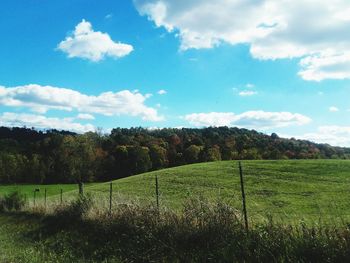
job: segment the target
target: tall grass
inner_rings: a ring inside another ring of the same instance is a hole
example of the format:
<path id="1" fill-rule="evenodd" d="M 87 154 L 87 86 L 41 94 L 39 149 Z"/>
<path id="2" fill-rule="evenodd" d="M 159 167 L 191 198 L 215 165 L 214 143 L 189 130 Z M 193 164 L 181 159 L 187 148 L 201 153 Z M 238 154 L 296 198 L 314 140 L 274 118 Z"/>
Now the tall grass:
<path id="1" fill-rule="evenodd" d="M 9 211 L 18 211 L 24 208 L 25 204 L 25 199 L 23 195 L 17 191 L 14 191 L 14 192 L 7 194 L 3 197 L 0 197 L 0 212 Z"/>
<path id="2" fill-rule="evenodd" d="M 66 255 L 71 260 L 101 262 L 350 262 L 350 229 L 346 224 L 341 227 L 331 227 L 316 223 L 312 226 L 303 224 L 297 225 L 284 225 L 280 223 L 276 223 L 271 219 L 263 223 L 253 224 L 248 232 L 242 223 L 241 215 L 236 209 L 221 201 L 211 202 L 202 198 L 190 199 L 185 202 L 181 211 L 163 208 L 159 210 L 152 203 L 126 202 L 115 203 L 112 213 L 100 205 L 101 201 L 88 196 L 79 198 L 71 202 L 58 206 L 50 212 L 41 215 L 40 226 L 27 235 L 31 240 L 47 249 L 61 255 Z"/>

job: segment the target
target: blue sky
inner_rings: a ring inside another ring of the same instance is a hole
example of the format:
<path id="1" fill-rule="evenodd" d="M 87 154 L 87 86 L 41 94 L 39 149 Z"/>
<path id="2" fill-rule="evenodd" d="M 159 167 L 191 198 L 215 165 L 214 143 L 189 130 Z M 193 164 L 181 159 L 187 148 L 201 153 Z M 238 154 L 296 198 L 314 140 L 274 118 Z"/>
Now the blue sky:
<path id="1" fill-rule="evenodd" d="M 303 138 L 335 145 L 350 146 L 349 96 L 350 84 L 349 20 L 346 14 L 350 9 L 350 4 L 344 0 L 336 0 L 337 5 L 309 0 L 285 1 L 284 6 L 273 0 L 254 1 L 164 0 L 139 0 L 131 1 L 104 0 L 45 1 L 33 0 L 3 0 L 0 12 L 0 30 L 2 37 L 0 43 L 0 125 L 44 128 L 68 129 L 78 132 L 86 132 L 100 127 L 107 131 L 114 127 L 180 127 L 235 126 L 258 130 L 267 133 L 276 132 L 282 136 Z"/>

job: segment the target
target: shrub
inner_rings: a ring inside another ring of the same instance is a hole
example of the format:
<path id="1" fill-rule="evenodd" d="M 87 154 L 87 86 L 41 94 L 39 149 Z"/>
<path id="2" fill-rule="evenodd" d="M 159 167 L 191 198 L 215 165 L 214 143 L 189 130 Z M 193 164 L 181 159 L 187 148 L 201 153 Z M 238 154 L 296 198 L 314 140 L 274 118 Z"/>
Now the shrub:
<path id="1" fill-rule="evenodd" d="M 4 197 L 0 199 L 0 212 L 7 211 L 17 211 L 21 210 L 24 206 L 25 204 L 25 200 L 24 196 L 17 191 L 13 192 L 4 196 Z"/>
<path id="2" fill-rule="evenodd" d="M 78 198 L 69 204 L 65 206 L 59 206 L 56 210 L 54 214 L 54 216 L 56 216 L 60 218 L 64 221 L 69 222 L 73 220 L 81 220 L 90 210 L 93 204 L 92 199 L 90 195 L 80 195 Z"/>

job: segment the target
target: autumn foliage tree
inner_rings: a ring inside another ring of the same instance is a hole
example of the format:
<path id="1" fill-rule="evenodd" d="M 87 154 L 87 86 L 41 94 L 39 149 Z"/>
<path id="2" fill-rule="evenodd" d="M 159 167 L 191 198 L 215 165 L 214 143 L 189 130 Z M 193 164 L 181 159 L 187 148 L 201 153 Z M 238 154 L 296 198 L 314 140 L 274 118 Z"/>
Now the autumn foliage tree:
<path id="1" fill-rule="evenodd" d="M 316 144 L 305 140 L 287 139 L 281 138 L 276 134 L 268 135 L 251 130 L 224 127 L 199 129 L 173 129 L 173 128 L 150 130 L 138 127 L 129 129 L 121 128 L 113 129 L 109 135 L 105 135 L 99 132 L 95 133 L 91 132 L 81 135 L 65 131 L 49 130 L 44 132 L 25 128 L 12 128 L 0 127 L 0 183 L 68 183 L 102 181 L 107 181 L 149 171 L 191 163 L 226 160 L 245 159 L 304 159 L 333 158 L 350 159 L 350 148 L 333 147 L 327 144 Z"/>

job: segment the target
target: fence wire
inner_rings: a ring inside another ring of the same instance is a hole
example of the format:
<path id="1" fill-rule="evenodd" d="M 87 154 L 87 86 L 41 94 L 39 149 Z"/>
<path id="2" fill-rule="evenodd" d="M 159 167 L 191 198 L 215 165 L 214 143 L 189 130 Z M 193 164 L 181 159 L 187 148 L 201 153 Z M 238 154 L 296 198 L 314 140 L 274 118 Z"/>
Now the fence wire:
<path id="1" fill-rule="evenodd" d="M 350 204 L 349 200 L 350 188 L 350 171 L 348 166 L 327 165 L 323 166 L 323 162 L 310 162 L 305 161 L 241 161 L 242 165 L 248 218 L 252 222 L 271 219 L 292 222 L 300 221 L 313 222 L 323 221 L 333 223 L 341 221 L 350 221 Z M 204 163 L 164 170 L 158 178 L 158 199 L 160 207 L 181 210 L 188 200 L 198 198 L 212 202 L 224 202 L 237 209 L 237 211 L 242 211 L 242 199 L 239 174 L 238 161 L 224 162 Z M 142 204 L 151 204 L 156 205 L 157 201 L 155 175 L 159 172 L 151 172 L 146 174 L 133 176 L 122 180 L 112 182 L 112 200 L 110 200 L 110 183 L 84 185 L 84 194 L 92 195 L 100 209 L 109 210 L 112 201 L 112 208 L 120 204 L 128 204 L 132 202 Z M 78 186 L 60 186 L 38 186 L 26 191 L 26 201 L 27 207 L 34 207 L 34 195 L 35 189 L 39 189 L 35 197 L 35 206 L 49 208 L 72 201 L 79 195 Z M 47 192 L 47 198 L 44 197 L 45 188 Z"/>

